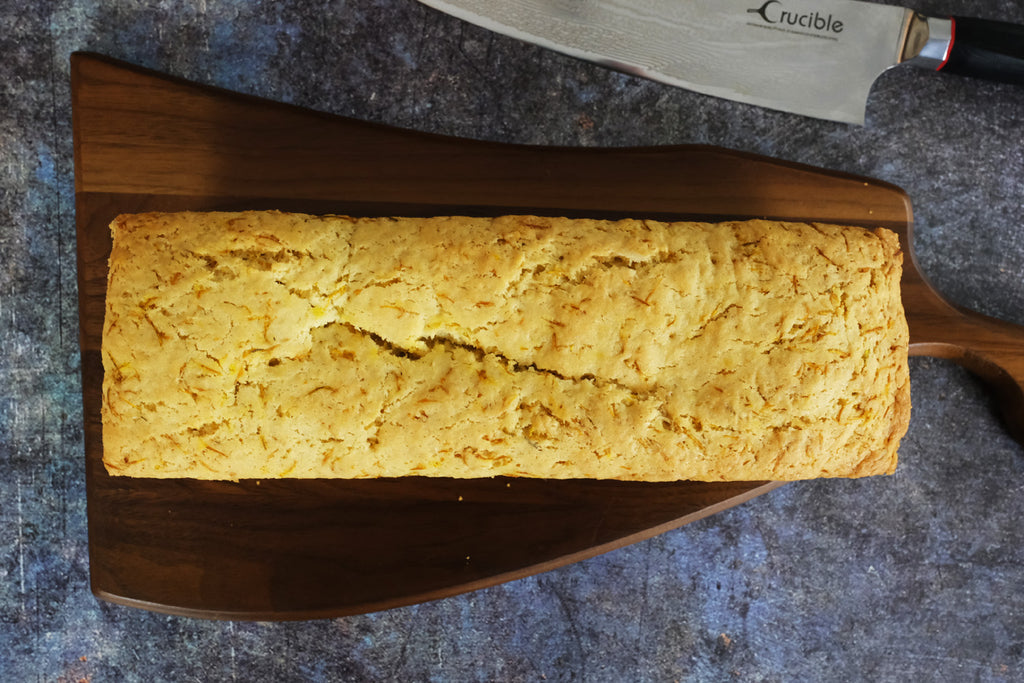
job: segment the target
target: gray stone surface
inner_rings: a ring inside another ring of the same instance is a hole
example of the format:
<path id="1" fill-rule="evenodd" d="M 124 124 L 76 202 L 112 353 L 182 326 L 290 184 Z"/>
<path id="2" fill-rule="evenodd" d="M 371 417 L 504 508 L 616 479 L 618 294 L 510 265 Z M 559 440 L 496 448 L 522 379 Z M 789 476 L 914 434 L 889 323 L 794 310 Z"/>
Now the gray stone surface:
<path id="1" fill-rule="evenodd" d="M 972 376 L 944 360 L 912 360 L 914 413 L 897 474 L 885 479 L 796 483 L 706 520 L 570 567 L 458 597 L 366 616 L 296 623 L 224 623 L 170 617 L 99 602 L 89 593 L 76 309 L 74 207 L 67 56 L 74 50 L 92 50 L 191 79 L 354 117 L 435 132 L 504 141 L 595 146 L 707 143 L 879 178 L 905 188 L 915 205 L 918 260 L 938 289 L 954 302 L 1024 324 L 1024 89 L 901 69 L 884 75 L 872 94 L 865 128 L 828 123 L 715 100 L 603 69 L 488 33 L 406 0 L 258 1 L 0 0 L 0 305 L 0 612 L 0 681 L 300 680 L 1007 681 L 1024 679 L 1023 452 L 998 422 L 988 392 Z M 1024 6 L 1014 0 L 924 0 L 916 7 L 933 14 L 961 13 L 1024 22 Z"/>

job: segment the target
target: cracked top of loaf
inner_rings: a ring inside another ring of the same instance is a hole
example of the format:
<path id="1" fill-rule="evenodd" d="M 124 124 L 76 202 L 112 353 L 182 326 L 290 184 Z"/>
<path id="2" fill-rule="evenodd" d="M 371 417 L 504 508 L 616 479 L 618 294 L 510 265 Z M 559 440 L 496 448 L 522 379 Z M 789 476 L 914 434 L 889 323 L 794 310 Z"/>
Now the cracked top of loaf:
<path id="1" fill-rule="evenodd" d="M 123 215 L 114 220 L 102 350 L 104 464 L 112 475 L 217 479 L 297 477 L 496 476 L 649 480 L 758 480 L 891 474 L 909 419 L 908 333 L 899 292 L 902 259 L 897 236 L 884 230 L 756 220 L 715 224 L 527 217 L 358 218 L 262 212 Z"/>

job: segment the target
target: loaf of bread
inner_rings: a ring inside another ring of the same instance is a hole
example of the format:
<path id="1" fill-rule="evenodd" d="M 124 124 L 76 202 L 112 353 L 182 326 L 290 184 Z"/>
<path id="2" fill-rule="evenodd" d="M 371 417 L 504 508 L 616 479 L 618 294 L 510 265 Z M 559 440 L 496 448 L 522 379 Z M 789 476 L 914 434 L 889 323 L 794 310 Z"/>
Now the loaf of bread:
<path id="1" fill-rule="evenodd" d="M 594 478 L 632 480 L 785 480 L 892 473 L 909 418 L 908 332 L 899 291 L 902 261 L 898 238 L 887 230 L 757 220 L 716 224 L 511 217 L 358 218 L 262 212 L 121 215 L 114 221 L 102 350 L 104 463 L 110 475 L 238 480 L 250 478 L 483 477 Z"/>

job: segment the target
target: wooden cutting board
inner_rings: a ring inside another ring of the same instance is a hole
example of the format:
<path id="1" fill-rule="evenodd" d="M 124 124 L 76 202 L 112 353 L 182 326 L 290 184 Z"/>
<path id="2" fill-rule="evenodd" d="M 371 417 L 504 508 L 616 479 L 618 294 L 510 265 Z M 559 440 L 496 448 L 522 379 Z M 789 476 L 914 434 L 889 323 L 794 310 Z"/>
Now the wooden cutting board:
<path id="1" fill-rule="evenodd" d="M 633 483 L 608 481 L 468 480 L 420 479 L 209 482 L 112 478 L 103 471 L 100 411 L 102 372 L 100 350 L 111 219 L 119 213 L 157 210 L 270 209 L 357 215 L 411 215 L 533 213 L 574 216 L 726 219 L 750 217 L 825 221 L 895 229 L 910 255 L 911 206 L 901 189 L 868 179 L 702 146 L 643 148 L 548 148 L 469 141 L 373 125 L 192 84 L 98 56 L 79 53 L 71 58 L 82 362 L 91 579 L 94 593 L 105 600 L 179 615 L 258 620 L 327 617 L 378 610 L 451 595 L 540 572 L 644 539 L 751 499 L 778 486 L 770 483 Z M 955 309 L 936 296 L 908 258 L 903 285 L 914 352 L 956 358 L 990 382 L 1016 436 L 1024 433 L 1022 328 Z"/>

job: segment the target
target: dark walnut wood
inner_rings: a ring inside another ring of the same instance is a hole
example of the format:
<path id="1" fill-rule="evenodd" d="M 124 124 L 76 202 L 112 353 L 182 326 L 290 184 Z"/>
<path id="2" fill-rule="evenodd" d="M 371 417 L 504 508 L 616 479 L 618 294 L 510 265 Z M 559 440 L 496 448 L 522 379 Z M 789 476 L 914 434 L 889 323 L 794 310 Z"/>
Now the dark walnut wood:
<path id="1" fill-rule="evenodd" d="M 87 485 L 92 589 L 102 599 L 170 613 L 213 618 L 288 619 L 335 616 L 377 610 L 456 594 L 543 571 L 638 541 L 743 502 L 777 487 L 777 483 L 629 483 L 608 481 L 470 480 L 427 479 L 206 482 L 112 478 L 102 468 L 100 348 L 111 219 L 121 212 L 263 208 L 357 215 L 408 215 L 534 213 L 572 216 L 713 219 L 763 217 L 889 227 L 900 233 L 906 254 L 911 254 L 911 206 L 901 189 L 873 180 L 702 146 L 591 149 L 518 146 L 442 137 L 350 120 L 189 83 L 94 55 L 76 54 L 71 59 Z M 1015 435 L 1022 436 L 1022 328 L 953 308 L 933 292 L 909 258 L 903 284 L 914 352 L 958 359 L 992 385 Z"/>

